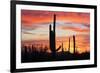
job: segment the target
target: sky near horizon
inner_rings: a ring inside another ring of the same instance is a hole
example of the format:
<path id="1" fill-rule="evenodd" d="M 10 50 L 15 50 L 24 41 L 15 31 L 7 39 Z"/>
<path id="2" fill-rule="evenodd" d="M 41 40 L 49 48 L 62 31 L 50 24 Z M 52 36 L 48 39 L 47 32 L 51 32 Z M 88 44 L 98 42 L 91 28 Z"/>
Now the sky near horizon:
<path id="1" fill-rule="evenodd" d="M 61 12 L 51 11 L 47 11 L 31 10 L 21 10 L 21 24 L 22 28 L 21 33 L 22 37 L 22 41 L 33 41 L 35 43 L 36 41 L 40 41 L 37 43 L 40 43 L 44 41 L 42 40 L 47 41 L 49 41 L 49 25 L 51 24 L 53 27 L 53 15 L 56 14 L 56 47 L 60 47 L 58 46 L 62 44 L 62 43 L 64 44 L 64 48 L 68 48 L 68 38 L 71 37 L 71 49 L 73 45 L 72 42 L 73 42 L 72 37 L 74 34 L 76 37 L 76 42 L 78 50 L 81 54 L 81 52 L 89 51 L 90 49 L 90 13 L 74 12 Z M 48 46 L 49 46 L 49 43 L 45 42 L 43 43 Z M 72 49 L 71 52 L 73 51 Z"/>

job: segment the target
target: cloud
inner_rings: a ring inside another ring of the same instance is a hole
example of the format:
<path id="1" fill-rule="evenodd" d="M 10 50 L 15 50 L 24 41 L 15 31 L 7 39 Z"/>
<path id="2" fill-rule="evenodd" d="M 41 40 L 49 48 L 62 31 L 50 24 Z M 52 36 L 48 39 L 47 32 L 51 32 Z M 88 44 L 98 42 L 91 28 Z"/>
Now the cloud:
<path id="1" fill-rule="evenodd" d="M 21 32 L 24 34 L 35 35 L 37 34 L 33 32 L 32 32 L 28 30 L 28 31 L 24 29 L 23 28 Z"/>
<path id="2" fill-rule="evenodd" d="M 53 23 L 46 22 L 44 23 L 34 24 L 30 26 L 24 25 L 22 25 L 22 29 L 29 30 L 34 30 L 42 28 L 46 28 L 50 29 L 48 28 L 50 24 L 51 24 Z"/>
<path id="3" fill-rule="evenodd" d="M 90 14 L 89 13 L 85 13 L 84 11 L 84 13 L 80 12 L 67 12 L 53 11 L 46 11 L 32 10 L 21 10 L 21 21 L 22 25 L 28 26 L 32 26 L 33 24 L 48 23 L 48 22 L 51 23 L 53 22 L 53 16 L 55 13 L 57 18 L 56 21 L 68 22 L 67 23 L 69 22 L 70 23 L 80 24 L 84 24 L 89 25 L 90 21 Z"/>
<path id="4" fill-rule="evenodd" d="M 70 30 L 78 32 L 89 32 L 90 30 L 90 26 L 89 26 L 85 24 L 77 24 L 73 23 L 61 22 L 63 23 L 59 22 L 61 23 L 57 23 L 58 28 L 64 30 Z"/>
<path id="5" fill-rule="evenodd" d="M 70 30 L 78 32 L 89 32 L 90 30 L 89 29 L 85 29 L 74 27 L 62 27 L 62 29 L 66 30 Z"/>

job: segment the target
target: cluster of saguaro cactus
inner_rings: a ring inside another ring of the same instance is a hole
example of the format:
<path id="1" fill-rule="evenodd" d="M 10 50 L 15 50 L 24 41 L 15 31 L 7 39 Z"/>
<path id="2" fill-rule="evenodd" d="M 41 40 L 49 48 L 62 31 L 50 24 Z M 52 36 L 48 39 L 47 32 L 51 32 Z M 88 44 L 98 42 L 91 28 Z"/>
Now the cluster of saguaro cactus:
<path id="1" fill-rule="evenodd" d="M 56 27 L 55 29 L 56 25 L 56 15 L 54 13 L 53 20 L 53 29 L 51 29 L 52 27 L 51 23 L 49 26 L 49 43 L 51 44 L 49 44 L 52 55 L 55 56 L 57 51 L 60 50 L 61 46 L 62 48 L 62 52 L 64 52 L 63 43 L 61 43 L 63 44 L 56 49 Z M 75 41 L 75 35 L 73 35 L 73 44 L 74 54 L 75 52 L 75 44 L 76 46 Z M 69 45 L 68 50 L 70 53 L 70 36 L 69 39 Z"/>
<path id="2" fill-rule="evenodd" d="M 76 42 L 75 35 L 73 35 L 73 53 L 76 53 Z M 69 39 L 69 43 L 68 52 L 70 52 L 70 36 Z"/>

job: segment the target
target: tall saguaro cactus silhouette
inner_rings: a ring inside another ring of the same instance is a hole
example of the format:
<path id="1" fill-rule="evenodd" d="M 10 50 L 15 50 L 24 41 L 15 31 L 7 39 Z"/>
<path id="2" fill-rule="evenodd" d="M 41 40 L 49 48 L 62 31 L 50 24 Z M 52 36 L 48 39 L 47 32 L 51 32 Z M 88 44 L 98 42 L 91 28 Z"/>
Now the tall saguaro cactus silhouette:
<path id="1" fill-rule="evenodd" d="M 75 39 L 75 35 L 73 35 L 73 42 L 74 54 L 75 52 L 76 43 Z"/>
<path id="2" fill-rule="evenodd" d="M 53 20 L 53 29 L 51 29 L 52 27 L 50 23 L 49 28 L 49 45 L 50 43 L 49 47 L 50 45 L 50 49 L 51 51 L 53 56 L 56 56 L 56 52 L 60 49 L 60 46 L 57 50 L 56 47 L 56 15 L 54 13 Z"/>
<path id="3" fill-rule="evenodd" d="M 62 44 L 62 53 L 64 53 L 63 42 Z"/>
<path id="4" fill-rule="evenodd" d="M 69 42 L 68 51 L 70 54 L 70 38 L 69 36 Z"/>

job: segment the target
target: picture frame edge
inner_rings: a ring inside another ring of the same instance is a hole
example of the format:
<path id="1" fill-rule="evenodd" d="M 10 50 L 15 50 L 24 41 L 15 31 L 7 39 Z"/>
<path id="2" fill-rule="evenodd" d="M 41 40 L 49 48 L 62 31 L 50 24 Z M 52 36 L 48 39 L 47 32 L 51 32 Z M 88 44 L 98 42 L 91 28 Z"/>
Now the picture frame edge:
<path id="1" fill-rule="evenodd" d="M 11 47 L 10 52 L 11 52 L 10 55 L 10 72 L 13 72 L 11 73 L 16 72 L 22 72 L 37 71 L 42 71 L 53 70 L 57 70 L 72 69 L 78 69 L 82 68 L 80 69 L 85 68 L 97 67 L 97 6 L 95 5 L 86 5 L 73 4 L 66 4 L 67 5 L 72 5 L 71 7 L 73 7 L 73 5 L 76 6 L 75 5 L 77 6 L 75 7 L 82 8 L 80 7 L 84 8 L 84 5 L 86 9 L 87 8 L 91 8 L 95 10 L 95 14 L 94 12 L 95 16 L 95 21 L 94 19 L 95 23 L 94 26 L 95 24 L 94 29 L 95 29 L 94 34 L 95 34 L 94 41 L 95 42 L 94 47 L 96 48 L 94 52 L 94 64 L 86 65 L 71 66 L 65 66 L 53 67 L 39 68 L 30 68 L 26 69 L 28 68 L 24 69 L 16 69 L 16 50 L 12 49 L 15 48 L 16 48 L 16 39 L 15 41 L 16 37 L 16 32 L 15 34 L 16 30 L 16 25 L 15 27 L 16 23 L 16 15 L 14 18 L 14 16 L 16 12 L 16 5 L 19 4 L 23 4 L 24 6 L 24 2 L 29 5 L 31 4 L 31 2 L 25 1 L 11 1 L 10 6 L 11 7 L 10 12 L 11 10 L 10 14 L 11 18 L 10 19 L 11 21 L 10 22 L 11 26 L 10 24 L 11 27 L 10 32 L 10 49 Z M 32 3 L 39 3 L 43 4 L 41 3 L 46 4 L 50 4 L 55 6 L 64 4 L 62 3 L 54 3 L 42 2 L 38 2 L 32 1 Z M 40 4 L 36 4 L 38 5 Z M 67 7 L 66 5 L 65 7 Z M 57 5 L 54 5 L 55 4 Z"/>

